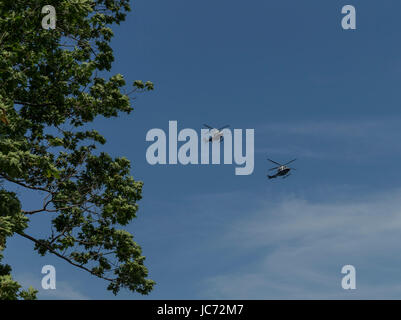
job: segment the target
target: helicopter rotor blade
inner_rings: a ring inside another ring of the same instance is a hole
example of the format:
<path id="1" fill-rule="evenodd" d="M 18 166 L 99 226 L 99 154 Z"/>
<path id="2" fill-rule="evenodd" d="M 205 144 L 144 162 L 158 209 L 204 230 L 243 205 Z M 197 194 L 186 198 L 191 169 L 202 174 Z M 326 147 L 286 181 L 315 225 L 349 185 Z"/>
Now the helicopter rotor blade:
<path id="1" fill-rule="evenodd" d="M 215 129 L 210 126 L 206 124 L 204 124 L 204 128 L 205 127 L 212 130 L 213 129 Z"/>
<path id="2" fill-rule="evenodd" d="M 270 169 L 269 170 L 269 171 L 276 170 L 280 167 L 275 167 Z"/>
<path id="3" fill-rule="evenodd" d="M 287 165 L 297 160 L 298 159 L 294 159 L 284 164 L 285 165 Z"/>
<path id="4" fill-rule="evenodd" d="M 283 165 L 279 163 L 270 159 L 266 159 L 273 163 L 278 164 L 276 165 L 281 166 Z"/>
<path id="5" fill-rule="evenodd" d="M 231 126 L 229 125 L 225 125 L 227 126 L 224 126 L 218 129 L 218 131 L 220 131 L 229 127 Z"/>

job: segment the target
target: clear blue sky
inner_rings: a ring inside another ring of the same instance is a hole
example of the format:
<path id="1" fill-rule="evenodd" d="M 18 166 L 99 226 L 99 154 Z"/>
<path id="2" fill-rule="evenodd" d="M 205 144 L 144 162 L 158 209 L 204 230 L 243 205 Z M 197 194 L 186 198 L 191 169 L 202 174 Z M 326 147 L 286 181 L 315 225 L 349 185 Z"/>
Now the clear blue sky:
<path id="1" fill-rule="evenodd" d="M 116 29 L 113 44 L 116 58 L 112 72 L 124 74 L 129 83 L 136 79 L 153 80 L 156 91 L 138 96 L 133 114 L 110 120 L 97 120 L 96 127 L 109 140 L 104 149 L 116 156 L 125 156 L 132 161 L 132 175 L 145 183 L 138 217 L 128 228 L 142 247 L 151 276 L 158 283 L 149 299 L 316 298 L 399 298 L 401 294 L 401 151 L 400 147 L 401 49 L 401 2 L 397 0 L 304 1 L 228 0 L 211 1 L 173 0 L 136 0 L 126 22 Z M 200 129 L 203 123 L 219 126 L 230 124 L 232 128 L 255 128 L 255 172 L 249 176 L 235 176 L 233 166 L 150 166 L 146 161 L 146 132 L 153 128 L 168 129 L 168 120 L 177 120 L 180 128 Z M 42 265 L 52 264 L 56 267 L 58 289 L 54 292 L 40 292 L 40 298 L 72 298 L 109 299 L 115 297 L 104 289 L 107 284 L 50 256 L 38 257 L 32 250 L 33 245 L 24 239 L 14 238 L 9 241 L 5 261 L 13 265 L 15 277 L 25 285 L 40 286 Z M 296 172 L 286 180 L 268 181 L 265 176 L 269 167 L 268 157 L 284 162 L 297 157 Z M 355 5 L 357 12 L 357 31 L 344 31 L 341 27 L 341 7 L 347 4 Z M 357 272 L 357 289 L 351 292 L 341 289 L 341 266 L 353 264 Z M 35 219 L 30 232 L 37 235 L 47 227 Z M 118 299 L 143 299 L 140 295 L 122 291 Z"/>

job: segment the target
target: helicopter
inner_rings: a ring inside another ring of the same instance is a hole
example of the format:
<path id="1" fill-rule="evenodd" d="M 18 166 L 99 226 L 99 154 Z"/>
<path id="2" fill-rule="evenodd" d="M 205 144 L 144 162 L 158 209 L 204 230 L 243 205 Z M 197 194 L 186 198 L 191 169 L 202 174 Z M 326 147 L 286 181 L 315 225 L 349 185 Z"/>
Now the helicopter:
<path id="1" fill-rule="evenodd" d="M 206 124 L 204 124 L 204 128 L 205 127 L 209 129 L 212 136 L 207 140 L 205 141 L 210 142 L 220 140 L 220 142 L 223 141 L 224 137 L 223 138 L 224 132 L 223 134 L 222 130 L 227 128 L 231 126 L 229 125 L 227 125 L 222 127 L 218 129 L 212 127 Z"/>
<path id="2" fill-rule="evenodd" d="M 277 172 L 273 175 L 272 176 L 268 175 L 266 176 L 270 179 L 273 179 L 279 177 L 283 177 L 283 179 L 286 178 L 291 175 L 290 171 L 292 170 L 296 170 L 295 168 L 291 168 L 287 166 L 289 164 L 293 162 L 298 159 L 294 159 L 284 164 L 281 164 L 277 162 L 270 159 L 266 159 L 273 163 L 279 166 L 269 169 L 269 171 L 273 170 L 277 170 Z"/>

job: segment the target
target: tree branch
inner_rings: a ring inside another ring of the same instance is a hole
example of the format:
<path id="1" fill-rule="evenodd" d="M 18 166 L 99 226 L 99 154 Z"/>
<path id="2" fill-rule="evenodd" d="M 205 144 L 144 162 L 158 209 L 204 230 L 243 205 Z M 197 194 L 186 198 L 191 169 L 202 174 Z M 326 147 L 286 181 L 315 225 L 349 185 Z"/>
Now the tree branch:
<path id="1" fill-rule="evenodd" d="M 30 240 L 39 245 L 46 248 L 48 251 L 60 258 L 66 261 L 70 264 L 81 269 L 86 271 L 93 275 L 103 279 L 112 282 L 116 280 L 109 278 L 108 278 L 95 273 L 91 270 L 84 266 L 80 264 L 76 263 L 70 259 L 66 257 L 54 250 L 49 246 L 42 242 L 28 235 L 21 231 L 22 232 L 16 232 L 16 233 L 25 238 Z"/>

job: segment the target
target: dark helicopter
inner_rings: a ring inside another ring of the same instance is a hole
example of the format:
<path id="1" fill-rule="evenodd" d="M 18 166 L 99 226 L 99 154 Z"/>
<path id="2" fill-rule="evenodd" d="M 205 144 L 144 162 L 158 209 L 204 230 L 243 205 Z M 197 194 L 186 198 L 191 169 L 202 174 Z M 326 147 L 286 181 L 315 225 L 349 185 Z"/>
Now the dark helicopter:
<path id="1" fill-rule="evenodd" d="M 271 162 L 279 166 L 269 169 L 269 171 L 273 170 L 277 170 L 276 174 L 272 175 L 273 176 L 268 175 L 266 176 L 270 179 L 281 177 L 286 178 L 291 175 L 290 171 L 292 170 L 296 170 L 295 168 L 291 168 L 287 166 L 289 164 L 295 161 L 297 159 L 294 159 L 284 164 L 281 164 L 270 159 L 267 159 Z"/>

